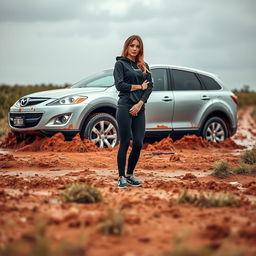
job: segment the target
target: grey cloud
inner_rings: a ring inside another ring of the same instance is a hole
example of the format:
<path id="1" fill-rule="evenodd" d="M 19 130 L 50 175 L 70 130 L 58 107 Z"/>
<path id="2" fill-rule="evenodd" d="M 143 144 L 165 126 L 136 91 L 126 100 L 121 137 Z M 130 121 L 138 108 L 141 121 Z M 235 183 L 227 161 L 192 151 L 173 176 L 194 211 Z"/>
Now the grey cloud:
<path id="1" fill-rule="evenodd" d="M 66 0 L 22 0 L 11 0 L 7 1 L 1 0 L 0 5 L 0 21 L 23 22 L 32 22 L 41 21 L 50 22 L 68 20 L 74 20 L 82 18 L 86 18 L 88 19 L 94 15 L 90 13 L 89 5 L 91 1 L 76 0 L 72 1 Z"/>
<path id="2" fill-rule="evenodd" d="M 4 65 L 4 71 L 0 69 L 0 78 L 7 79 L 12 70 L 18 70 L 17 65 L 20 61 L 18 57 L 23 57 L 24 67 L 21 71 L 31 75 L 29 68 L 33 65 L 37 67 L 33 73 L 34 77 L 42 77 L 38 72 L 48 65 L 47 58 L 39 61 L 33 57 L 39 50 L 44 55 L 50 54 L 51 62 L 65 70 L 65 65 L 61 63 L 67 58 L 75 62 L 77 58 L 78 68 L 69 66 L 70 76 L 64 75 L 68 82 L 68 77 L 73 76 L 72 80 L 82 71 L 88 59 L 92 59 L 92 66 L 85 69 L 92 72 L 109 65 L 120 52 L 124 41 L 130 34 L 140 34 L 144 40 L 146 60 L 150 63 L 165 63 L 189 66 L 221 74 L 232 80 L 240 81 L 250 73 L 251 81 L 255 80 L 252 70 L 256 68 L 255 52 L 256 38 L 256 0 L 227 0 L 223 1 L 191 0 L 187 1 L 173 0 L 162 0 L 157 4 L 147 5 L 142 1 L 129 1 L 124 13 L 119 11 L 117 6 L 113 5 L 113 10 L 102 8 L 102 4 L 105 0 L 100 1 L 90 0 L 21 0 L 0 0 L 0 33 L 3 38 L 0 49 L 1 60 Z M 48 77 L 56 80 L 60 73 L 54 76 L 50 72 Z M 27 75 L 18 73 L 17 80 Z M 236 73 L 233 79 L 232 72 Z"/>

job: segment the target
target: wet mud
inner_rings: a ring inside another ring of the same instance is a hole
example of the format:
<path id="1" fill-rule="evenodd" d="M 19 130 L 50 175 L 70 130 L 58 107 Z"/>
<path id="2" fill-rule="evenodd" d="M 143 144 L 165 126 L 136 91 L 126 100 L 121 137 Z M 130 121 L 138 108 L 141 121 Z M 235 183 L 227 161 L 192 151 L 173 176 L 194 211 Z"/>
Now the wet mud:
<path id="1" fill-rule="evenodd" d="M 71 141 L 66 141 L 61 133 L 50 138 L 35 136 L 34 140 L 19 141 L 11 132 L 1 144 L 0 167 L 0 247 L 24 245 L 22 249 L 33 248 L 36 243 L 35 234 L 39 216 L 45 223 L 44 236 L 53 250 L 66 241 L 77 254 L 72 255 L 121 255 L 126 256 L 161 255 L 165 252 L 174 253 L 181 246 L 189 256 L 206 248 L 214 255 L 256 255 L 256 176 L 233 175 L 221 180 L 211 175 L 215 162 L 223 159 L 228 160 L 232 167 L 238 166 L 240 154 L 256 145 L 255 121 L 249 118 L 251 108 L 239 111 L 239 128 L 235 136 L 216 145 L 194 135 L 188 135 L 177 141 L 167 138 L 155 143 L 144 145 L 135 173 L 143 183 L 143 187 L 130 187 L 121 190 L 116 187 L 117 179 L 116 159 L 117 148 L 110 150 L 98 149 L 90 141 L 82 141 L 78 135 Z M 103 202 L 87 204 L 79 204 L 63 202 L 60 194 L 72 181 L 94 186 L 100 190 L 103 196 Z M 178 199 L 186 188 L 190 194 L 199 196 L 201 192 L 207 195 L 229 193 L 237 199 L 238 206 L 212 207 L 197 207 L 191 203 L 179 204 Z M 103 234 L 99 227 L 104 220 L 108 209 L 122 209 L 124 221 L 123 233 L 119 236 Z M 151 154 L 154 152 L 173 152 L 176 154 Z M 86 238 L 80 240 L 82 231 Z"/>

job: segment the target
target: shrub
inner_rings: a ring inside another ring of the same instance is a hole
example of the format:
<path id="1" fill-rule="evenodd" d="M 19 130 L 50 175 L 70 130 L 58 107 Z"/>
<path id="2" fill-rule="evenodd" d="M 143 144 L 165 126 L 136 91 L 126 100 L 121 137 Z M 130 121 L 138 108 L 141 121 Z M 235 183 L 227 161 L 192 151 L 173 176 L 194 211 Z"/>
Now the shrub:
<path id="1" fill-rule="evenodd" d="M 216 162 L 215 162 L 214 166 L 214 170 L 212 174 L 214 176 L 221 178 L 225 178 L 231 175 L 232 175 L 232 173 L 230 169 L 231 169 L 228 161 L 226 160 L 220 160 Z"/>
<path id="2" fill-rule="evenodd" d="M 77 183 L 73 183 L 70 185 L 62 192 L 60 194 L 63 198 L 65 202 L 87 203 L 93 203 L 98 202 L 103 200 L 101 192 L 96 188 L 92 186 L 85 184 Z"/>

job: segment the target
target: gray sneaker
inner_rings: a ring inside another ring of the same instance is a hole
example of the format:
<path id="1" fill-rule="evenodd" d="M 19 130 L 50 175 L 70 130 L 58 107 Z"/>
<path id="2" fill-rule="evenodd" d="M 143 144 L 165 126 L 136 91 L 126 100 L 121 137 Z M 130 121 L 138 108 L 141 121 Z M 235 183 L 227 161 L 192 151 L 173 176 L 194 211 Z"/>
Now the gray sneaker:
<path id="1" fill-rule="evenodd" d="M 141 186 L 142 186 L 142 184 L 135 176 L 131 175 L 132 176 L 126 176 L 126 178 L 128 185 L 133 186 L 138 186 L 136 187 Z"/>
<path id="2" fill-rule="evenodd" d="M 124 176 L 120 176 L 118 180 L 118 188 L 127 188 L 128 186 L 127 180 Z"/>

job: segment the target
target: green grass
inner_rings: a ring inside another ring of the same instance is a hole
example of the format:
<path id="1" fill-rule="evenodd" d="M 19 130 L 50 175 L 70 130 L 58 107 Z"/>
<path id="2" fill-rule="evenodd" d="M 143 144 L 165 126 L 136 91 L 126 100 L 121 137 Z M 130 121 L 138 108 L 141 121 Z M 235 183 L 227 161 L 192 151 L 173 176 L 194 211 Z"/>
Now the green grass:
<path id="1" fill-rule="evenodd" d="M 213 167 L 213 171 L 212 175 L 217 177 L 220 178 L 225 178 L 231 175 L 232 175 L 232 173 L 230 165 L 228 161 L 226 160 L 220 160 L 216 162 L 215 163 Z"/>
<path id="2" fill-rule="evenodd" d="M 256 175 L 256 164 L 251 165 L 242 163 L 241 163 L 234 169 L 234 173 L 240 175 Z"/>
<path id="3" fill-rule="evenodd" d="M 212 175 L 221 178 L 225 178 L 231 175 L 237 174 L 238 175 L 256 175 L 256 147 L 254 147 L 254 148 L 250 150 L 246 150 L 246 151 L 240 154 L 240 158 L 238 164 L 235 168 L 230 168 L 230 163 L 226 160 L 222 160 L 215 162 L 213 167 L 214 171 L 213 171 Z"/>
<path id="4" fill-rule="evenodd" d="M 254 148 L 250 150 L 246 150 L 245 152 L 240 155 L 240 159 L 241 163 L 247 164 L 251 165 L 256 164 L 256 147 L 254 147 Z"/>
<path id="5" fill-rule="evenodd" d="M 254 149 L 248 150 L 247 150 L 240 155 L 240 159 L 238 165 L 234 168 L 233 172 L 236 174 L 243 175 L 256 175 L 256 147 L 252 148 Z"/>
<path id="6" fill-rule="evenodd" d="M 197 207 L 204 207 L 208 208 L 215 207 L 230 207 L 228 206 L 234 207 L 238 207 L 239 203 L 237 199 L 234 195 L 230 194 L 222 193 L 218 194 L 212 193 L 208 195 L 207 195 L 202 192 L 198 195 L 191 195 L 186 188 L 179 196 L 177 200 L 177 204 L 182 204 L 186 203 L 191 204 Z"/>
<path id="7" fill-rule="evenodd" d="M 76 183 L 76 182 L 67 186 L 65 190 L 61 192 L 60 193 L 61 198 L 62 196 L 64 202 L 68 202 L 85 203 L 94 203 L 102 201 L 103 199 L 101 192 L 95 187 L 86 184 Z"/>

